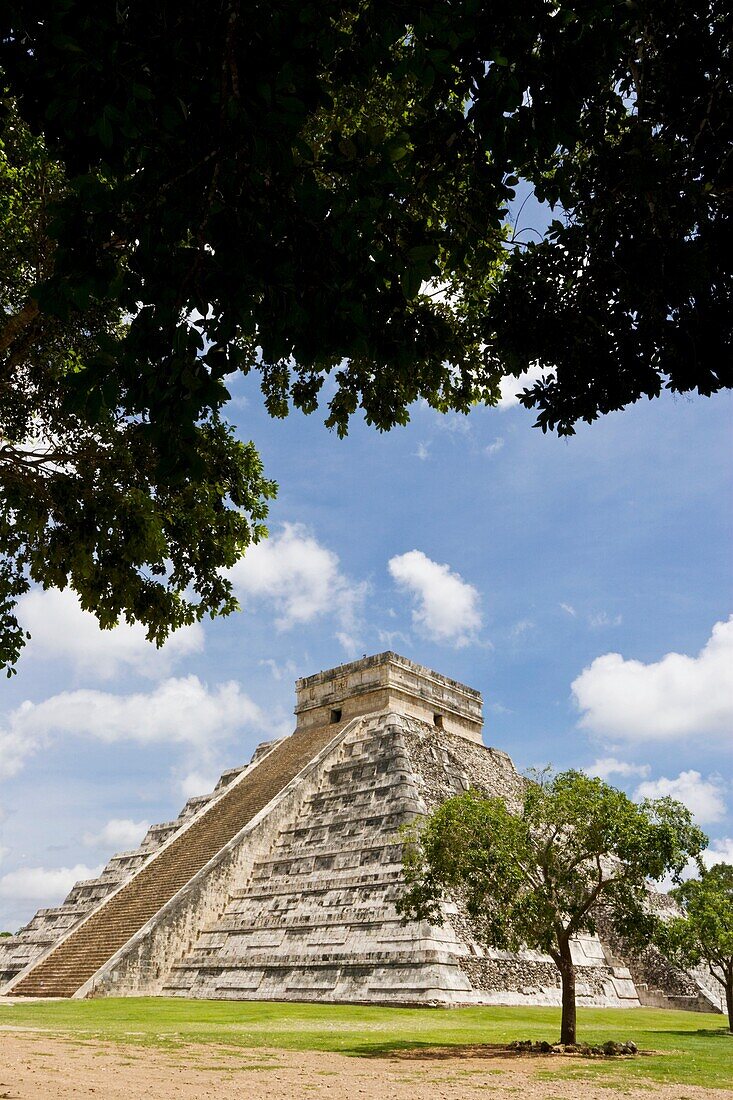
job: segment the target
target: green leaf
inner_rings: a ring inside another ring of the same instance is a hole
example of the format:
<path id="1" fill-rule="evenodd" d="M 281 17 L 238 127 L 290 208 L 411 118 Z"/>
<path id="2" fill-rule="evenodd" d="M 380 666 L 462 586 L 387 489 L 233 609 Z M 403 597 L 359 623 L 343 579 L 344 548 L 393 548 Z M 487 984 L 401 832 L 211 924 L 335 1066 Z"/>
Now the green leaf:
<path id="1" fill-rule="evenodd" d="M 420 270 L 416 267 L 411 267 L 404 270 L 400 277 L 400 285 L 405 298 L 409 301 L 415 298 L 419 293 L 423 282 L 423 278 Z"/>

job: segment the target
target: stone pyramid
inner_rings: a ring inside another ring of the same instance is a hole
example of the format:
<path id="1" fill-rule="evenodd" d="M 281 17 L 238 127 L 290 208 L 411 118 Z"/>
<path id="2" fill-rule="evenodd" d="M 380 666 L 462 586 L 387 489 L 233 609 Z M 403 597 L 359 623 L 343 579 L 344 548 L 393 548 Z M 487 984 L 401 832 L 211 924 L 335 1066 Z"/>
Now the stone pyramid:
<path id="1" fill-rule="evenodd" d="M 173 995 L 182 997 L 408 1004 L 559 1004 L 559 976 L 552 960 L 538 953 L 485 951 L 475 940 L 468 916 L 457 902 L 446 903 L 443 926 L 401 921 L 394 906 L 403 886 L 399 827 L 469 786 L 516 803 L 524 783 L 506 753 L 482 745 L 482 702 L 478 692 L 390 652 L 361 660 L 297 681 L 296 731 L 284 740 L 261 744 L 248 765 L 225 772 L 212 793 L 188 802 L 176 820 L 151 827 L 139 849 L 114 856 L 98 879 L 77 883 L 60 908 L 40 910 L 22 931 L 0 943 L 0 994 L 19 996 Z M 660 957 L 624 961 L 612 939 L 585 936 L 574 942 L 579 1003 L 590 1005 L 656 1004 L 715 1009 L 715 998 L 693 977 L 671 969 Z"/>

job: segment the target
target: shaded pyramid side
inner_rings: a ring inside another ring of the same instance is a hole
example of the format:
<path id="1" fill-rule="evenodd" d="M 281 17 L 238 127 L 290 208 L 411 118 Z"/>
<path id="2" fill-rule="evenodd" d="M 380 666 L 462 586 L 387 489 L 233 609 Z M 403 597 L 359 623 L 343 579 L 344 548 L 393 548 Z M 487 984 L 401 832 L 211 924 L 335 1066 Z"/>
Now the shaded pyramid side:
<path id="1" fill-rule="evenodd" d="M 100 903 L 75 927 L 5 987 L 3 992 L 26 996 L 74 996 L 103 965 L 150 921 L 274 796 L 288 784 L 319 748 L 333 738 L 333 728 L 302 731 L 278 743 L 238 776 L 144 862 L 127 880 Z"/>
<path id="2" fill-rule="evenodd" d="M 97 877 L 76 882 L 59 906 L 41 908 L 16 934 L 0 940 L 0 988 L 84 919 L 101 901 L 131 877 L 146 860 L 228 785 L 244 768 L 233 768 L 224 772 L 212 791 L 203 795 L 189 798 L 176 819 L 151 825 L 138 847 L 114 854 Z"/>
<path id="3" fill-rule="evenodd" d="M 401 921 L 394 906 L 403 888 L 400 827 L 452 795 L 472 787 L 516 801 L 524 784 L 508 756 L 410 717 L 393 714 L 368 716 L 348 732 L 321 765 L 310 790 L 260 845 L 246 876 L 235 882 L 221 914 L 203 924 L 194 942 L 149 991 L 178 996 L 215 998 L 337 1001 L 408 1004 L 560 1003 L 559 975 L 551 959 L 534 952 L 515 954 L 484 951 L 475 939 L 467 914 L 455 903 L 446 904 L 444 925 Z M 573 948 L 578 966 L 578 1000 L 586 1004 L 639 1004 L 632 980 L 624 965 L 609 961 L 597 936 L 578 939 Z M 109 980 L 110 993 L 145 992 L 129 969 L 122 980 Z"/>
<path id="4" fill-rule="evenodd" d="M 40 908 L 27 924 L 14 935 L 0 939 L 0 989 L 90 914 L 98 904 L 130 878 L 154 852 L 174 836 L 198 813 L 229 786 L 245 769 L 256 763 L 278 740 L 260 742 L 248 764 L 224 770 L 213 790 L 205 794 L 189 798 L 176 818 L 166 822 L 152 824 L 138 847 L 114 854 L 97 877 L 76 882 L 60 906 Z"/>

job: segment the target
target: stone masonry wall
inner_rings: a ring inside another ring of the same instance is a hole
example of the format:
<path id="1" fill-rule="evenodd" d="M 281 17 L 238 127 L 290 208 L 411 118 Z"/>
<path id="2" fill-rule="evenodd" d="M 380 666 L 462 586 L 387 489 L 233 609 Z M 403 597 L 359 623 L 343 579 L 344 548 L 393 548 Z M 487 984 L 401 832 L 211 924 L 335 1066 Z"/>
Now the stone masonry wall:
<path id="1" fill-rule="evenodd" d="M 425 925 L 403 927 L 394 907 L 401 879 L 401 846 L 398 828 L 422 808 L 412 785 L 398 718 L 374 716 L 364 719 L 320 767 L 315 788 L 307 793 L 298 812 L 270 832 L 268 850 L 259 852 L 249 879 L 243 879 L 222 916 L 205 927 L 195 947 L 174 969 L 162 987 L 166 994 L 215 998 L 316 1000 L 411 1003 L 471 1001 L 471 987 L 456 965 L 455 956 L 461 949 L 450 929 L 435 930 Z"/>
<path id="2" fill-rule="evenodd" d="M 320 766 L 315 787 L 304 797 L 296 815 L 269 831 L 268 847 L 259 847 L 249 876 L 241 879 L 221 917 L 204 926 L 199 939 L 162 982 L 162 993 L 211 998 L 317 1000 L 406 1004 L 559 1003 L 559 981 L 554 963 L 535 952 L 513 955 L 484 952 L 476 942 L 465 915 L 457 905 L 446 906 L 446 922 L 440 927 L 401 921 L 394 906 L 403 888 L 400 827 L 452 794 L 472 786 L 518 800 L 524 783 L 507 756 L 405 715 L 390 714 L 366 718 Z M 599 1004 L 638 1003 L 626 973 L 607 965 L 601 946 L 590 938 L 575 945 L 581 1002 Z"/>

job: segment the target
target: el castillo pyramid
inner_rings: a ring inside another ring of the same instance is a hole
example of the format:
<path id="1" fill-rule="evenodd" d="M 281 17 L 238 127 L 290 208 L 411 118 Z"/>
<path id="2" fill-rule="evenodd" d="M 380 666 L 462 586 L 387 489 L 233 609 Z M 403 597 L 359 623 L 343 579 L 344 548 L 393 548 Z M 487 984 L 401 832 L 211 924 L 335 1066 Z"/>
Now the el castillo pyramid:
<path id="1" fill-rule="evenodd" d="M 75 997 L 135 995 L 402 1004 L 559 1004 L 559 975 L 551 959 L 536 952 L 510 953 L 484 950 L 474 939 L 469 918 L 458 901 L 445 904 L 445 924 L 403 923 L 394 906 L 403 886 L 399 827 L 469 786 L 516 802 L 524 782 L 506 753 L 482 744 L 482 700 L 478 692 L 388 651 L 297 681 L 296 729 L 290 737 L 260 745 L 248 765 L 226 771 L 211 794 L 189 800 L 176 820 L 152 826 L 138 849 L 114 855 L 98 878 L 77 883 L 59 908 L 41 909 L 23 929 L 0 945 L 0 994 L 31 997 Z M 584 936 L 575 942 L 579 1004 L 608 1006 L 645 1004 L 718 1010 L 718 992 L 701 977 L 676 971 L 655 953 L 640 959 L 623 958 L 611 931 L 605 940 Z"/>

